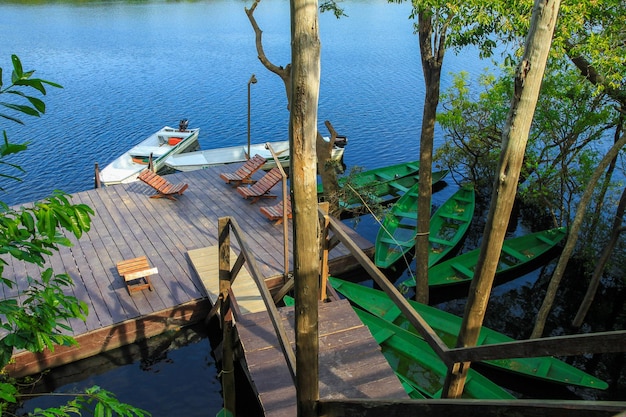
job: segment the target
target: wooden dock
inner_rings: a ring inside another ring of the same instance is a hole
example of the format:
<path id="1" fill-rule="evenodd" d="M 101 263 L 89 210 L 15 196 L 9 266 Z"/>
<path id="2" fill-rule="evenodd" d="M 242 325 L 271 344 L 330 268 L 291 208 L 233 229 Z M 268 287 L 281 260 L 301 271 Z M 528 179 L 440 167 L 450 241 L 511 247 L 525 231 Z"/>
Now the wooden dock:
<path id="1" fill-rule="evenodd" d="M 320 398 L 331 399 L 392 399 L 409 399 L 408 395 L 381 352 L 379 347 L 368 330 L 358 318 L 349 303 L 345 300 L 319 304 L 319 386 Z M 269 317 L 268 313 L 264 311 L 245 315 L 238 322 L 236 326 L 243 352 L 248 377 L 266 417 L 290 417 L 296 415 L 296 390 Z M 295 346 L 294 331 L 294 311 L 292 307 L 280 308 L 281 317 L 292 346 Z"/>
<path id="2" fill-rule="evenodd" d="M 217 245 L 217 219 L 224 216 L 234 216 L 243 230 L 249 246 L 255 254 L 257 263 L 268 282 L 280 285 L 283 275 L 283 230 L 260 213 L 259 206 L 275 204 L 275 200 L 250 204 L 233 189 L 219 179 L 219 172 L 236 170 L 236 165 L 167 175 L 171 182 L 187 182 L 190 186 L 177 201 L 149 198 L 155 191 L 141 181 L 75 193 L 71 202 L 87 204 L 95 210 L 91 230 L 78 241 L 71 235 L 74 246 L 61 248 L 47 263 L 58 273 L 67 272 L 75 282 L 74 295 L 88 304 L 89 314 L 86 322 L 72 320 L 73 336 L 80 342 L 80 347 L 57 347 L 55 351 L 38 354 L 18 353 L 15 357 L 16 361 L 8 370 L 15 376 L 25 375 L 87 357 L 161 333 L 166 330 L 189 324 L 203 319 L 212 305 L 188 253 Z M 153 291 L 144 290 L 129 296 L 124 280 L 116 273 L 117 262 L 145 255 L 150 264 L 158 269 L 158 274 L 152 276 Z M 12 274 L 18 282 L 17 289 L 4 288 L 4 297 L 10 297 L 26 287 L 26 276 L 39 276 L 39 267 L 8 259 L 5 274 Z M 338 248 L 331 252 L 333 272 L 337 274 L 353 265 L 348 251 Z M 348 229 L 365 250 L 373 246 Z M 279 185 L 273 191 L 280 193 Z"/>

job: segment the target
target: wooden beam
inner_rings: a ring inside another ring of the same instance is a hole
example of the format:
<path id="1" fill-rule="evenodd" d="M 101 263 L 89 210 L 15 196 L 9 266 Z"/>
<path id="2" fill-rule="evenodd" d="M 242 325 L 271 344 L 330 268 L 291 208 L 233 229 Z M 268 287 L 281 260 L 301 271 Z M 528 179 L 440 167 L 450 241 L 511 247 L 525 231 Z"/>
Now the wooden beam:
<path id="1" fill-rule="evenodd" d="M 319 416 L 330 417 L 342 417 L 346 416 L 355 417 L 404 417 L 410 415 L 424 417 L 458 416 L 469 417 L 612 417 L 626 410 L 626 402 L 563 401 L 557 400 L 489 400 L 442 399 L 426 400 L 365 400 L 361 399 L 329 400 L 323 399 L 318 402 Z"/>
<path id="2" fill-rule="evenodd" d="M 435 352 L 445 362 L 447 359 L 446 353 L 449 349 L 441 340 L 434 330 L 426 322 L 412 307 L 406 299 L 376 266 L 364 252 L 353 242 L 334 218 L 330 217 L 329 223 L 335 235 L 348 249 L 366 271 L 394 302 Z M 446 364 L 451 365 L 451 363 Z"/>
<path id="3" fill-rule="evenodd" d="M 232 228 L 232 233 L 235 235 L 246 261 L 250 275 L 255 282 L 258 288 L 267 310 L 277 335 L 291 373 L 293 379 L 295 384 L 296 366 L 296 361 L 295 354 L 291 346 L 279 314 L 275 304 L 259 268 L 250 248 L 241 232 L 241 230 L 234 218 L 228 218 Z"/>
<path id="4" fill-rule="evenodd" d="M 590 334 L 561 336 L 538 339 L 534 339 L 504 343 L 452 349 L 446 353 L 451 362 L 480 361 L 498 359 L 549 356 L 567 356 L 580 355 L 588 353 L 618 353 L 626 351 L 626 331 L 618 331 L 594 333 Z"/>

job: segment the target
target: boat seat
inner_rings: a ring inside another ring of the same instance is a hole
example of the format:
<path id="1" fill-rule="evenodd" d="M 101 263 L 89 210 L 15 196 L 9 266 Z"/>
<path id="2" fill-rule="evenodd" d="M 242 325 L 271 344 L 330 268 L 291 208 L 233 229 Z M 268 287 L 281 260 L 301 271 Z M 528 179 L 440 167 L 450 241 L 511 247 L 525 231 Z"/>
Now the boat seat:
<path id="1" fill-rule="evenodd" d="M 374 175 L 384 181 L 389 181 L 395 178 L 387 174 L 381 173 L 377 173 Z"/>
<path id="2" fill-rule="evenodd" d="M 456 262 L 451 264 L 452 268 L 463 275 L 468 278 L 473 278 L 474 274 L 474 272 L 465 266 L 459 263 L 456 263 Z"/>
<path id="3" fill-rule="evenodd" d="M 545 236 L 541 234 L 539 234 L 536 236 L 538 240 L 540 240 L 545 243 L 546 243 L 551 246 L 552 246 L 556 243 Z"/>
<path id="4" fill-rule="evenodd" d="M 262 198 L 276 198 L 276 195 L 270 194 L 269 192 L 277 183 L 281 181 L 282 177 L 281 171 L 278 167 L 274 167 L 259 180 L 250 186 L 241 186 L 237 187 L 237 192 L 245 199 L 251 199 L 250 204 L 253 204 Z"/>
<path id="5" fill-rule="evenodd" d="M 439 213 L 438 215 L 441 217 L 454 220 L 465 220 L 465 216 L 461 214 L 453 213 Z"/>
<path id="6" fill-rule="evenodd" d="M 505 244 L 502 247 L 502 252 L 513 257 L 514 258 L 518 259 L 520 261 L 526 261 L 533 256 L 526 255 L 520 252 L 515 249 L 510 247 Z"/>
<path id="7" fill-rule="evenodd" d="M 415 244 L 414 240 L 406 241 L 397 241 L 391 238 L 384 237 L 379 239 L 381 243 L 382 242 L 387 243 L 394 244 L 398 246 L 411 247 L 415 246 Z"/>
<path id="8" fill-rule="evenodd" d="M 135 146 L 131 151 L 131 156 L 144 157 L 148 157 L 152 154 L 154 159 L 161 157 L 167 153 L 171 148 L 164 147 L 146 146 Z"/>
<path id="9" fill-rule="evenodd" d="M 417 219 L 418 215 L 417 211 L 413 212 L 394 212 L 394 214 L 398 217 L 402 217 L 415 220 Z"/>
<path id="10" fill-rule="evenodd" d="M 282 223 L 284 219 L 283 217 L 284 213 L 284 199 L 277 204 L 272 206 L 268 206 L 260 207 L 260 212 L 266 216 L 269 220 L 274 221 L 277 226 Z M 287 204 L 286 209 L 287 213 L 287 217 L 290 219 L 292 218 L 292 214 L 291 201 L 288 195 L 286 200 Z"/>
<path id="11" fill-rule="evenodd" d="M 389 182 L 389 185 L 399 190 L 399 191 L 406 192 L 410 189 L 406 187 L 405 187 L 394 181 L 390 181 L 392 182 Z"/>
<path id="12" fill-rule="evenodd" d="M 172 200 L 176 200 L 175 195 L 182 195 L 184 191 L 188 188 L 188 184 L 184 183 L 172 184 L 169 181 L 148 169 L 145 169 L 139 174 L 138 179 L 149 185 L 158 192 L 150 197 L 153 198 L 159 198 L 164 197 Z"/>
<path id="13" fill-rule="evenodd" d="M 429 236 L 429 240 L 430 242 L 442 245 L 449 246 L 453 246 L 452 242 L 451 242 L 448 240 L 438 238 L 431 236 Z"/>
<path id="14" fill-rule="evenodd" d="M 117 270 L 119 275 L 124 279 L 129 295 L 132 295 L 133 292 L 140 291 L 146 289 L 152 291 L 152 287 L 150 279 L 150 275 L 158 273 L 157 267 L 150 267 L 147 258 L 143 256 L 135 258 L 122 261 L 117 263 Z"/>
<path id="15" fill-rule="evenodd" d="M 239 186 L 243 184 L 251 184 L 255 182 L 251 177 L 255 172 L 261 169 L 264 164 L 266 163 L 267 159 L 257 153 L 255 156 L 247 160 L 242 166 L 232 173 L 220 173 L 220 177 L 227 183 L 233 186 Z"/>

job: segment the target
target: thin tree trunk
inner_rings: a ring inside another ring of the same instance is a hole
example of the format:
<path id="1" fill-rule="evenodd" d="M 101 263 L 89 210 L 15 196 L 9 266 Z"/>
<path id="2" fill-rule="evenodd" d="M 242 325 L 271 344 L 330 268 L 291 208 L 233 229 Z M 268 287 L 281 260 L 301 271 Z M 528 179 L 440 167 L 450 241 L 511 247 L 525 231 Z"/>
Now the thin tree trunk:
<path id="1" fill-rule="evenodd" d="M 580 328 L 585 317 L 593 301 L 601 278 L 606 265 L 622 231 L 624 230 L 623 226 L 624 212 L 626 208 L 626 187 L 621 196 L 614 220 L 611 235 L 596 265 L 586 293 L 572 324 L 576 328 Z"/>
<path id="2" fill-rule="evenodd" d="M 542 336 L 544 330 L 547 317 L 552 307 L 557 290 L 566 268 L 568 262 L 575 248 L 579 231 L 588 205 L 593 195 L 594 187 L 599 180 L 603 172 L 624 146 L 626 143 L 626 134 L 622 134 L 622 136 L 610 149 L 596 168 L 585 191 L 581 197 L 575 217 L 568 231 L 568 237 L 550 282 L 542 304 L 539 310 L 534 328 L 530 338 L 538 338 Z"/>
<path id="3" fill-rule="evenodd" d="M 480 253 L 471 285 L 464 316 L 457 343 L 457 347 L 475 346 L 481 329 L 511 212 L 513 206 L 529 133 L 538 97 L 560 5 L 560 0 L 536 0 L 534 7 L 524 53 L 516 74 L 514 92 L 506 125 L 503 134 L 502 152 L 493 191 L 490 209 L 486 224 Z M 457 398 L 461 396 L 470 363 L 461 363 L 450 366 L 443 392 L 446 397 Z"/>
<path id="4" fill-rule="evenodd" d="M 316 155 L 317 115 L 320 79 L 320 42 L 318 28 L 318 4 L 316 0 L 291 0 L 292 74 L 292 93 L 290 115 L 290 173 L 293 196 L 293 258 L 295 289 L 295 322 L 297 413 L 299 417 L 310 417 L 317 416 L 316 403 L 319 398 L 318 329 L 318 310 L 320 259 L 318 246 L 320 233 L 317 211 L 317 159 Z"/>
<path id="5" fill-rule="evenodd" d="M 417 232 L 415 240 L 416 282 L 415 300 L 428 305 L 429 298 L 428 277 L 429 234 L 432 192 L 432 161 L 435 124 L 440 91 L 440 80 L 445 48 L 445 31 L 434 38 L 439 40 L 438 44 L 433 45 L 433 37 L 432 14 L 428 12 L 421 12 L 419 16 L 419 40 L 426 94 L 423 110 L 422 125 L 420 140 L 420 168 L 417 222 Z"/>
<path id="6" fill-rule="evenodd" d="M 600 222 L 603 204 L 602 205 L 611 182 L 612 176 L 615 170 L 617 162 L 617 157 L 611 161 L 602 181 L 600 191 L 597 195 L 596 199 L 596 207 L 592 219 L 591 228 L 590 226 L 585 238 L 587 242 L 593 242 L 598 223 Z M 622 130 L 624 115 L 620 114 L 619 116 L 620 122 L 618 123 L 614 133 L 614 142 L 618 141 Z"/>

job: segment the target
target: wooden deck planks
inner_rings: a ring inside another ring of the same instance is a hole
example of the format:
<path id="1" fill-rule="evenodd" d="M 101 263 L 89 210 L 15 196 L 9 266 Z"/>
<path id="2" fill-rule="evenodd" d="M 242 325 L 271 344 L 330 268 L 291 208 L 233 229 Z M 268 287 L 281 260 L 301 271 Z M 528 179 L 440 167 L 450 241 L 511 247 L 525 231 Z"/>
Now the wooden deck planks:
<path id="1" fill-rule="evenodd" d="M 217 245 L 217 218 L 230 215 L 235 218 L 255 255 L 258 266 L 265 277 L 281 276 L 283 272 L 283 232 L 259 212 L 259 207 L 267 202 L 251 205 L 219 178 L 219 173 L 231 168 L 217 167 L 198 171 L 174 174 L 166 177 L 173 182 L 188 182 L 189 188 L 175 201 L 164 199 L 150 199 L 154 189 L 140 182 L 89 190 L 74 194 L 72 202 L 86 204 L 95 210 L 91 230 L 78 241 L 72 236 L 67 236 L 76 244 L 69 248 L 63 247 L 47 261 L 46 266 L 53 266 L 56 273 L 68 273 L 76 283 L 72 291 L 76 297 L 86 302 L 90 312 L 86 322 L 72 321 L 73 336 L 88 337 L 90 333 L 106 334 L 108 329 L 123 323 L 123 328 L 148 338 L 140 329 L 132 330 L 132 322 L 150 315 L 161 317 L 168 311 L 204 299 L 208 295 L 186 252 Z M 152 266 L 158 267 L 159 273 L 151 277 L 154 289 L 128 294 L 123 279 L 117 275 L 116 262 L 146 255 Z M 9 263 L 5 268 L 5 272 L 14 274 L 20 290 L 26 289 L 26 275 L 38 275 L 38 269 L 6 257 Z M 331 259 L 340 258 L 348 253 L 344 247 L 331 251 Z M 4 297 L 13 295 L 18 291 L 4 288 Z M 361 240 L 363 249 L 371 247 L 371 243 Z M 81 345 L 87 345 L 90 341 L 82 339 Z M 55 358 L 55 364 L 60 364 L 63 359 Z M 261 177 L 263 173 L 256 173 L 254 177 Z M 237 246 L 233 239 L 233 247 L 237 251 Z M 134 336 L 125 339 L 132 341 Z"/>
<path id="2" fill-rule="evenodd" d="M 408 396 L 382 354 L 368 329 L 362 324 L 346 300 L 320 304 L 319 315 L 320 355 L 319 364 L 320 398 L 390 398 L 407 399 Z M 250 379 L 262 405 L 265 416 L 279 417 L 296 415 L 296 393 L 267 312 L 246 315 L 240 319 L 236 325 Z M 281 313 L 286 330 L 293 347 L 294 343 L 294 308 L 281 308 Z"/>
<path id="3" fill-rule="evenodd" d="M 219 262 L 218 257 L 219 247 L 216 245 L 208 247 L 194 250 L 187 252 L 190 260 L 196 272 L 200 278 L 207 293 L 213 305 L 219 297 Z M 233 291 L 237 294 L 236 298 L 241 312 L 244 314 L 265 311 L 266 308 L 258 288 L 244 265 L 244 266 L 239 272 L 232 286 Z M 230 267 L 232 267 L 238 256 L 231 247 L 230 258 Z"/>

